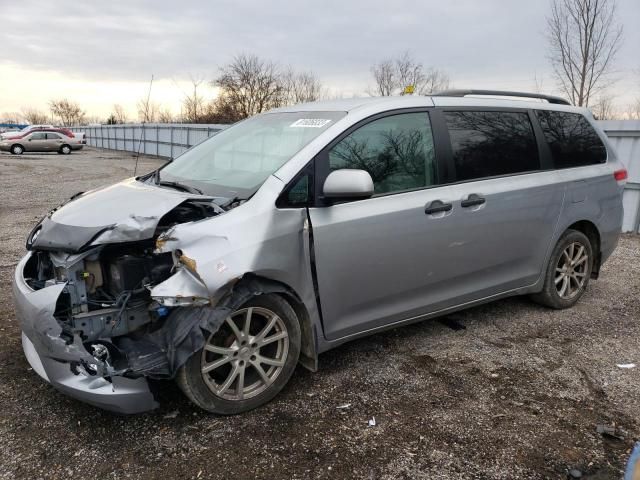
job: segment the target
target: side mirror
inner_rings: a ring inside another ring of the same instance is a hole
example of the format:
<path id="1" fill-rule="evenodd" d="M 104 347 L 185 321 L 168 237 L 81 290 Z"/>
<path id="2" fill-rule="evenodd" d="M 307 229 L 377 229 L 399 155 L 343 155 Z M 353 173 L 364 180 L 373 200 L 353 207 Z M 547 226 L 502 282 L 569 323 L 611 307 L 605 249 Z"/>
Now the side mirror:
<path id="1" fill-rule="evenodd" d="M 370 175 L 367 171 L 358 169 L 340 169 L 330 173 L 326 179 L 323 186 L 323 195 L 328 198 L 353 199 L 360 199 L 367 198 L 373 195 L 374 191 L 373 181 Z"/>

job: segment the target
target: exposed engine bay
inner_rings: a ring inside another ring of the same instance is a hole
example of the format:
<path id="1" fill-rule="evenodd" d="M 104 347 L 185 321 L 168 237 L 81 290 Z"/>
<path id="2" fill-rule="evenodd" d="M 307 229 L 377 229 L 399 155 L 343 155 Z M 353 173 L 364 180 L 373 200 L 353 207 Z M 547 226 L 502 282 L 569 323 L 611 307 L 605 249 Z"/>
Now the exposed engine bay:
<path id="1" fill-rule="evenodd" d="M 55 304 L 54 317 L 62 329 L 60 336 L 70 345 L 79 338 L 88 353 L 106 366 L 102 373 L 121 374 L 134 377 L 139 374 L 154 376 L 148 369 L 149 363 L 136 365 L 131 351 L 139 352 L 162 350 L 162 346 L 154 345 L 150 339 L 164 329 L 172 309 L 153 300 L 150 293 L 152 288 L 166 280 L 180 268 L 184 268 L 180 252 L 157 252 L 156 239 L 177 224 L 196 221 L 220 214 L 224 210 L 209 200 L 199 201 L 187 200 L 174 207 L 158 221 L 153 236 L 144 240 L 96 245 L 86 244 L 73 252 L 65 252 L 44 243 L 46 236 L 43 225 L 50 215 L 32 231 L 26 246 L 33 252 L 23 268 L 24 281 L 35 291 L 55 285 L 65 285 Z M 156 361 L 152 366 L 160 378 L 172 375 L 173 371 Z M 99 371 L 97 366 L 85 361 L 78 366 L 84 374 L 95 374 Z"/>
<path id="2" fill-rule="evenodd" d="M 66 286 L 58 299 L 54 315 L 63 327 L 63 332 L 71 336 L 77 333 L 84 342 L 90 342 L 106 337 L 110 338 L 125 335 L 165 316 L 168 312 L 166 308 L 152 305 L 149 289 L 169 277 L 175 264 L 170 253 L 154 255 L 151 248 L 140 245 L 117 245 L 97 249 L 88 256 L 67 268 L 58 254 L 44 251 L 36 251 L 25 266 L 25 280 L 35 291 L 51 284 L 65 282 Z"/>

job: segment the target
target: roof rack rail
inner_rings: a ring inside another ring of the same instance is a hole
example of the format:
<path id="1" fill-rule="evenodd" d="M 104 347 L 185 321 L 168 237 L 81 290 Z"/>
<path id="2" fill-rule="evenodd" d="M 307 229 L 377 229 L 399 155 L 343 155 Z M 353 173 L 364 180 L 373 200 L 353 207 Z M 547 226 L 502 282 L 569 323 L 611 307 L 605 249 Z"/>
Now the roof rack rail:
<path id="1" fill-rule="evenodd" d="M 507 91 L 487 90 L 465 89 L 455 89 L 451 90 L 447 90 L 433 94 L 432 96 L 464 97 L 470 95 L 497 96 L 503 96 L 516 97 L 531 98 L 545 100 L 549 103 L 554 104 L 567 105 L 571 105 L 571 103 L 565 99 L 560 97 L 534 93 Z"/>

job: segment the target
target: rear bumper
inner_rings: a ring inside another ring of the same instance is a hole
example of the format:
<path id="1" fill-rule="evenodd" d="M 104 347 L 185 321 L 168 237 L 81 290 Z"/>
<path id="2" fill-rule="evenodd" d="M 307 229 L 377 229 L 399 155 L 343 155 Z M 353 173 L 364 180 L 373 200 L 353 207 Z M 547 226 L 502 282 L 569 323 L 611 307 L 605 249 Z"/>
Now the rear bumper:
<path id="1" fill-rule="evenodd" d="M 125 414 L 139 413 L 150 410 L 158 406 L 145 378 L 132 379 L 115 375 L 108 379 L 98 376 L 94 376 L 78 373 L 80 369 L 72 369 L 72 364 L 83 362 L 97 362 L 85 349 L 78 339 L 69 345 L 60 337 L 61 327 L 53 316 L 56 301 L 63 289 L 65 284 L 47 287 L 40 290 L 33 290 L 24 280 L 22 273 L 30 253 L 19 262 L 14 275 L 13 290 L 17 316 L 21 324 L 23 349 L 28 362 L 37 374 L 59 391 L 67 395 L 103 409 Z"/>

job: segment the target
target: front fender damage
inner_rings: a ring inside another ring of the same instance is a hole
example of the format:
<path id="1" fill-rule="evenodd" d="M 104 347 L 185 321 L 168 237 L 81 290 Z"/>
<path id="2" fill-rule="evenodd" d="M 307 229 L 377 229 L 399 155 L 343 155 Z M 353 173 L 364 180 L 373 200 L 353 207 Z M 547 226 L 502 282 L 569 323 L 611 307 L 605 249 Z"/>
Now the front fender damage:
<path id="1" fill-rule="evenodd" d="M 117 340 L 117 345 L 126 355 L 131 371 L 151 378 L 162 379 L 173 378 L 181 366 L 196 352 L 204 347 L 206 340 L 205 335 L 215 333 L 230 314 L 255 295 L 274 293 L 285 293 L 286 289 L 281 284 L 248 274 L 239 279 L 232 280 L 226 288 L 221 300 L 216 305 L 196 306 L 174 309 L 162 326 L 157 330 L 139 339 L 124 337 Z M 181 276 L 181 281 L 188 277 Z M 158 291 L 167 292 L 162 289 Z"/>
<path id="2" fill-rule="evenodd" d="M 209 335 L 215 333 L 230 314 L 256 295 L 278 293 L 285 295 L 299 308 L 299 317 L 308 321 L 302 330 L 308 333 L 303 339 L 302 354 L 311 359 L 316 357 L 316 326 L 319 321 L 309 263 L 308 232 L 305 211 L 276 211 L 270 213 L 250 212 L 238 217 L 222 215 L 213 223 L 208 221 L 176 224 L 161 232 L 157 238 L 111 244 L 108 237 L 94 237 L 98 244 L 86 251 L 65 252 L 61 250 L 29 253 L 39 261 L 32 263 L 34 267 L 24 275 L 26 257 L 16 270 L 17 297 L 25 299 L 23 329 L 40 355 L 56 360 L 76 374 L 75 365 L 81 365 L 80 373 L 112 382 L 116 376 L 129 381 L 149 379 L 171 379 L 192 355 L 203 348 Z M 71 298 L 67 286 L 77 294 L 74 299 L 90 292 L 95 300 L 96 263 L 101 264 L 103 277 L 98 285 L 113 296 L 110 302 L 92 300 L 89 311 L 78 311 L 79 307 Z M 112 289 L 111 283 L 120 277 L 112 275 L 110 267 L 127 269 L 135 274 L 147 261 L 164 269 L 162 276 L 142 272 L 135 283 Z M 50 258 L 53 271 L 63 270 L 67 274 L 52 273 L 40 278 L 40 258 Z M 109 330 L 93 328 L 92 323 L 98 315 L 110 322 Z M 28 309 L 36 296 L 42 296 L 38 313 Z M 89 318 L 87 328 L 78 330 L 77 322 Z M 136 323 L 141 316 L 148 318 L 143 324 Z M 127 295 L 115 296 L 126 290 Z"/>

